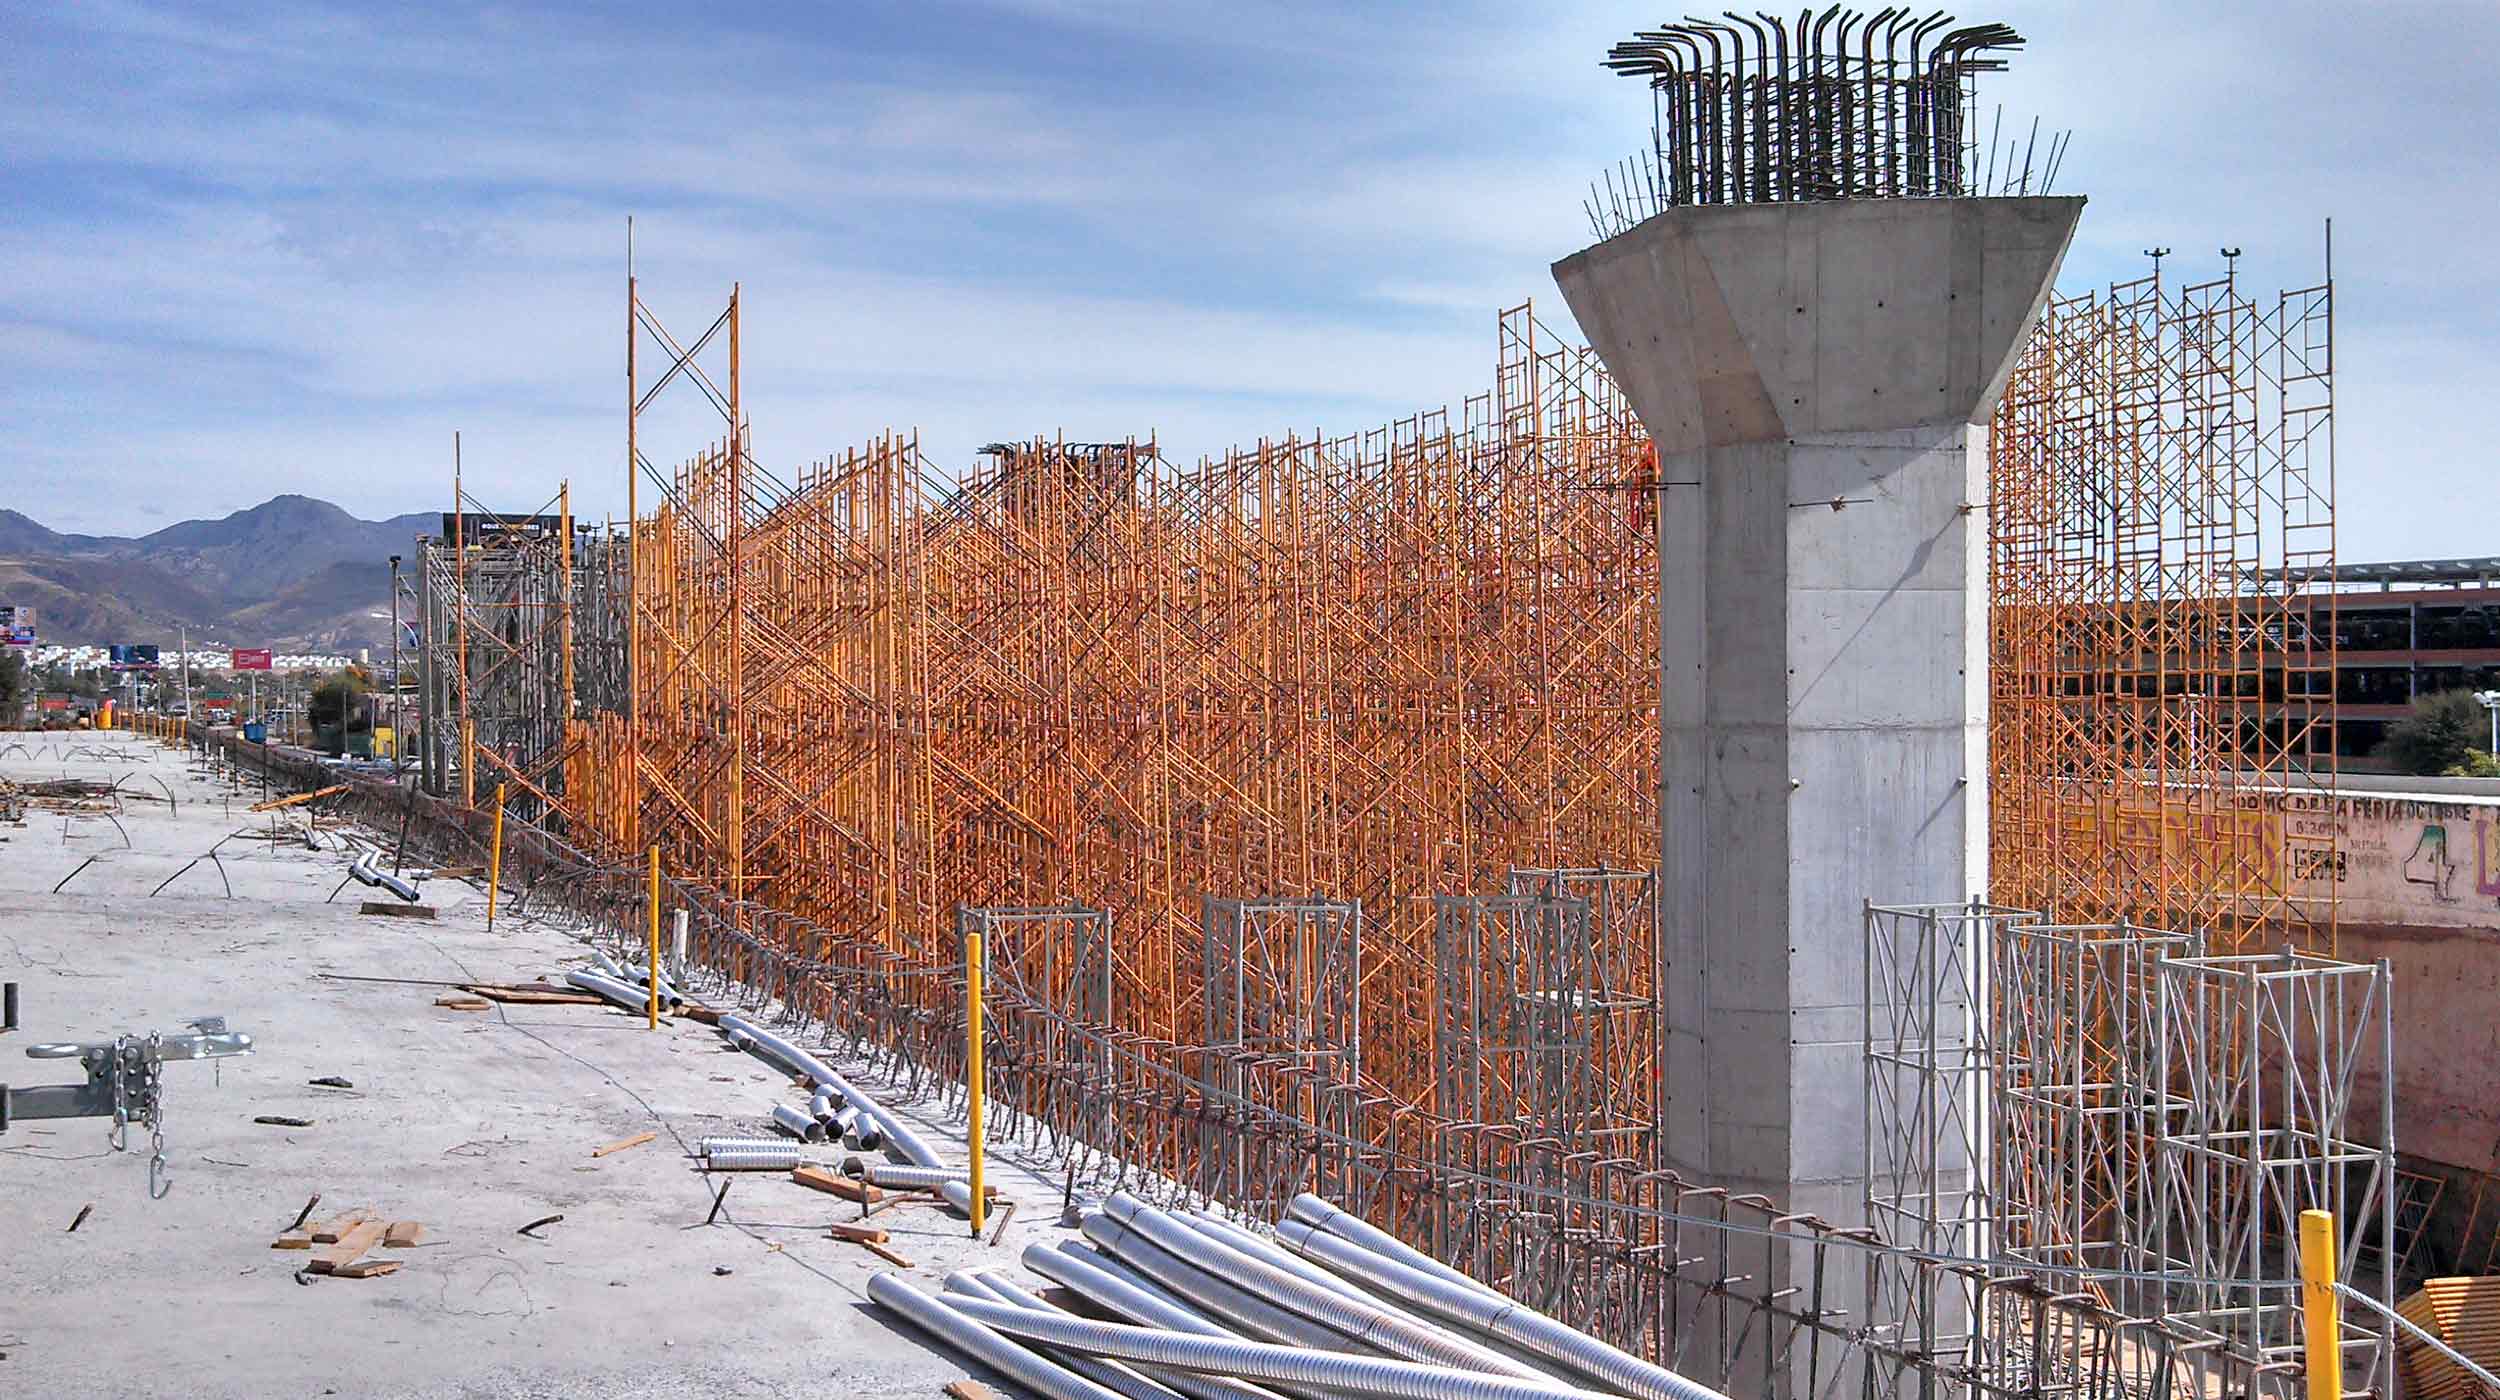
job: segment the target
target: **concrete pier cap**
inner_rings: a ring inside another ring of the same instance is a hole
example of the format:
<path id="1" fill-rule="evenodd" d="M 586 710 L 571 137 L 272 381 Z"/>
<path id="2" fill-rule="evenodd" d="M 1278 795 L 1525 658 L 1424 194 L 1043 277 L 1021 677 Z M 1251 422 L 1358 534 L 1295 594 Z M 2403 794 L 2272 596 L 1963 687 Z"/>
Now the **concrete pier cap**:
<path id="1" fill-rule="evenodd" d="M 1863 902 L 1950 902 L 1986 892 L 1986 424 L 2049 291 L 2084 207 L 2081 197 L 1903 199 L 1676 207 L 1554 265 L 1554 276 L 1581 327 L 1655 440 L 1659 455 L 1663 985 L 1667 1159 L 1676 1169 L 1840 1222 L 1862 1219 L 1865 1199 Z"/>

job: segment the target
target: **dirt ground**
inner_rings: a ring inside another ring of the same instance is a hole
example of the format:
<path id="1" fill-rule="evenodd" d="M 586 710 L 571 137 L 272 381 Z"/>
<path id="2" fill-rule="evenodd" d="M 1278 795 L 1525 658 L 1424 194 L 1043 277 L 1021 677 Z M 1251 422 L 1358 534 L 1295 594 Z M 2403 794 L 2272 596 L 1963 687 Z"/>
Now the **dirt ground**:
<path id="1" fill-rule="evenodd" d="M 224 837 L 270 823 L 195 760 L 131 735 L 0 735 L 0 776 L 126 779 L 118 819 L 35 810 L 19 828 L 0 824 L 0 978 L 21 983 L 22 1030 L 0 1038 L 0 1082 L 24 1085 L 77 1080 L 74 1061 L 26 1059 L 25 1044 L 167 1030 L 212 1013 L 256 1037 L 252 1056 L 164 1069 L 169 1194 L 150 1201 L 144 1133 L 116 1155 L 102 1119 L 19 1121 L 0 1140 L 0 1396 L 552 1396 L 932 1395 L 968 1369 L 865 1306 L 867 1278 L 891 1266 L 823 1230 L 860 1209 L 770 1173 L 741 1177 L 710 1227 L 711 1188 L 685 1155 L 699 1135 L 762 1135 L 768 1105 L 800 1098 L 786 1082 L 697 1023 L 666 1021 L 658 1032 L 608 1007 L 510 1005 L 479 1013 L 435 1006 L 451 988 L 323 977 L 532 981 L 587 962 L 582 946 L 525 918 L 499 917 L 491 934 L 477 882 L 428 881 L 436 922 L 362 916 L 355 884 L 325 903 L 350 857 L 289 842 L 226 840 L 215 864 L 181 867 Z M 992 1180 L 1023 1205 L 997 1249 L 975 1244 L 959 1216 L 919 1203 L 879 1213 L 924 1289 L 964 1262 L 1010 1265 L 1022 1244 L 1057 1234 L 1058 1182 L 994 1156 Z M 315 1220 L 356 1206 L 427 1227 L 397 1273 L 359 1280 L 297 1276 L 306 1255 L 270 1247 L 316 1191 Z M 953 1160 L 963 1151 L 960 1122 L 896 1103 Z M 592 1149 L 648 1130 L 657 1141 L 594 1160 Z M 109 745 L 137 763 L 69 753 L 79 745 Z M 310 1118 L 308 1129 L 255 1124 L 258 1114 Z M 564 1219 L 529 1239 L 517 1227 L 560 1212 Z M 345 1076 L 351 1090 L 309 1085 L 318 1076 Z M 58 894 L 51 886 L 96 855 Z"/>

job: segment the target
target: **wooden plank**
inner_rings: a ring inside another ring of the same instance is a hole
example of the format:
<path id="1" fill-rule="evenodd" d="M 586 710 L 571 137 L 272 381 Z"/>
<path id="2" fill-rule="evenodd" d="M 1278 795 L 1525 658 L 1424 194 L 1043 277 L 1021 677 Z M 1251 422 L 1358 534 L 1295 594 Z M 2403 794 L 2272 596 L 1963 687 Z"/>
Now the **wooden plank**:
<path id="1" fill-rule="evenodd" d="M 597 995 L 568 988 L 558 988 L 488 984 L 462 984 L 461 990 L 498 1002 L 517 1004 L 573 1004 L 606 1005 L 605 1000 Z"/>
<path id="2" fill-rule="evenodd" d="M 952 1382 L 943 1387 L 944 1394 L 952 1400 L 1002 1400 L 997 1391 L 975 1380 L 964 1379 Z"/>
<path id="3" fill-rule="evenodd" d="M 262 802 L 251 806 L 246 810 L 256 813 L 278 810 L 307 803 L 348 790 L 349 784 L 342 783 L 328 786 L 314 791 Z"/>
<path id="4" fill-rule="evenodd" d="M 644 1132 L 632 1137 L 607 1144 L 592 1150 L 590 1154 L 593 1158 L 600 1158 L 649 1143 L 656 1140 L 658 1134 L 654 1132 Z"/>
<path id="5" fill-rule="evenodd" d="M 310 1250 L 315 1242 L 309 1232 L 293 1231 L 282 1235 L 272 1242 L 271 1248 L 281 1250 Z"/>
<path id="6" fill-rule="evenodd" d="M 792 1170 L 792 1179 L 798 1184 L 861 1204 L 870 1204 L 884 1199 L 885 1191 L 819 1166 L 800 1166 Z"/>
<path id="7" fill-rule="evenodd" d="M 438 998 L 435 1003 L 436 1007 L 464 1011 L 482 1011 L 492 1009 L 493 1003 L 482 998 L 445 996 Z"/>
<path id="8" fill-rule="evenodd" d="M 334 1244 L 315 1255 L 308 1265 L 309 1271 L 316 1274 L 329 1274 L 359 1258 L 383 1238 L 386 1228 L 382 1221 L 366 1220 L 355 1225 Z"/>
<path id="9" fill-rule="evenodd" d="M 419 904 L 391 903 L 366 901 L 359 905 L 359 914 L 366 915 L 433 920 L 437 917 L 436 910 L 431 906 Z"/>
<path id="10" fill-rule="evenodd" d="M 695 1005 L 681 1005 L 675 1013 L 680 1017 L 703 1024 L 717 1026 L 723 1013 L 717 1009 Z"/>
<path id="11" fill-rule="evenodd" d="M 868 1242 L 864 1242 L 863 1248 L 901 1269 L 912 1269 L 917 1267 L 910 1258 L 895 1251 L 883 1244 Z"/>
<path id="12" fill-rule="evenodd" d="M 370 1212 L 360 1209 L 348 1211 L 314 1226 L 308 1236 L 314 1243 L 327 1244 L 337 1243 L 354 1226 L 371 1218 Z"/>
<path id="13" fill-rule="evenodd" d="M 392 1273 L 402 1268 L 399 1260 L 376 1258 L 362 1258 L 336 1266 L 328 1271 L 338 1277 L 359 1279 Z"/>
<path id="14" fill-rule="evenodd" d="M 888 1232 L 882 1228 L 851 1222 L 832 1222 L 827 1229 L 831 1238 L 862 1244 L 887 1244 L 890 1239 Z"/>
<path id="15" fill-rule="evenodd" d="M 402 1220 L 390 1223 L 385 1232 L 382 1242 L 385 1247 L 400 1248 L 412 1247 L 422 1242 L 425 1231 L 421 1222 Z"/>

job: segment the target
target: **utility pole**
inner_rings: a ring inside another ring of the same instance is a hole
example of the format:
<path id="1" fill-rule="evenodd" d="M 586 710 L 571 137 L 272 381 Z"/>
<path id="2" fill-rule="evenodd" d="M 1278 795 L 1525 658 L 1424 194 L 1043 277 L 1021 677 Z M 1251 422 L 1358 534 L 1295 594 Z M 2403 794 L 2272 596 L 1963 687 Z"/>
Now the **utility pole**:
<path id="1" fill-rule="evenodd" d="M 394 784 L 403 771 L 398 759 L 409 739 L 403 721 L 400 693 L 400 657 L 401 623 L 399 608 L 400 570 L 402 555 L 389 555 L 391 607 L 391 651 L 389 692 L 391 700 L 391 726 L 394 732 L 392 757 Z"/>
<path id="2" fill-rule="evenodd" d="M 191 718 L 192 696 L 190 683 L 187 642 L 187 628 L 179 628 L 178 633 L 178 663 L 182 684 L 182 697 L 185 723 Z"/>

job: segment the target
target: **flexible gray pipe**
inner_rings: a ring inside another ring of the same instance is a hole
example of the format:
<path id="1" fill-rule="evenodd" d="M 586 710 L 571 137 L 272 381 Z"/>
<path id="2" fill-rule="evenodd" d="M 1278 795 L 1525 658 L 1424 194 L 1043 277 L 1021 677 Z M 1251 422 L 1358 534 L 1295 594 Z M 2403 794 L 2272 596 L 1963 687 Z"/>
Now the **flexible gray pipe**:
<path id="1" fill-rule="evenodd" d="M 1197 1400 L 1279 1400 L 1278 1393 L 1234 1378 L 1177 1371 L 1142 1368 L 1148 1377 Z M 991 1270 L 974 1270 L 975 1277 L 1007 1302 L 1023 1306 L 1030 1310 L 1064 1313 L 1069 1312 L 1029 1292 L 1013 1281 Z"/>
<path id="2" fill-rule="evenodd" d="M 1028 1245 L 1021 1256 L 1026 1267 L 1070 1289 L 1096 1306 L 1129 1319 L 1195 1335 L 1239 1339 L 1159 1291 L 1118 1276 L 1109 1261 L 1089 1256 L 1084 1244 L 1065 1240 L 1057 1250 L 1038 1243 Z M 1203 1376 L 1149 1368 L 1159 1379 L 1202 1400 L 1272 1400 L 1275 1395 L 1321 1396 L 1306 1388 L 1281 1387 L 1274 1392 L 1231 1377 Z M 1222 1391 L 1222 1396 L 1204 1395 L 1209 1390 Z"/>
<path id="3" fill-rule="evenodd" d="M 784 1132 L 801 1141 L 821 1141 L 823 1130 L 818 1120 L 787 1104 L 774 1104 L 770 1112 L 771 1121 Z"/>
<path id="4" fill-rule="evenodd" d="M 1056 1250 L 1035 1242 L 1025 1248 L 1021 1258 L 1028 1268 L 1067 1287 L 1101 1307 L 1138 1322 L 1199 1335 L 1219 1337 L 1236 1336 L 1145 1281 L 1121 1276 L 1122 1268 L 1115 1261 L 1099 1256 L 1090 1256 L 1086 1246 L 1076 1241 L 1062 1241 Z"/>
<path id="5" fill-rule="evenodd" d="M 1003 1373 L 1051 1400 L 1127 1400 L 1122 1395 L 1051 1362 L 964 1315 L 962 1311 L 916 1291 L 891 1272 L 872 1275 L 868 1284 L 869 1298 L 950 1347 Z M 979 1305 L 1020 1313 L 1024 1310 L 993 1302 Z"/>
<path id="6" fill-rule="evenodd" d="M 1309 1192 L 1296 1195 L 1289 1205 L 1288 1216 L 1353 1242 L 1419 1271 L 1509 1302 L 1509 1299 L 1458 1270 L 1411 1247 L 1356 1216 Z"/>
<path id="7" fill-rule="evenodd" d="M 877 1127 L 885 1143 L 917 1165 L 934 1168 L 943 1166 L 935 1151 L 904 1123 L 805 1051 L 743 1017 L 731 1014 L 720 1017 L 720 1027 L 737 1045 L 838 1094 Z M 968 1186 L 961 1182 L 951 1182 L 940 1188 L 948 1202 L 968 1215 L 972 1206 Z"/>
<path id="8" fill-rule="evenodd" d="M 1056 1364 L 1136 1400 L 1183 1400 L 1183 1393 L 1126 1365 L 1076 1351 L 1045 1349 L 1045 1356 Z M 974 1272 L 959 1271 L 948 1276 L 943 1287 L 948 1295 L 973 1298 L 1036 1311 L 1060 1312 L 1051 1305 L 1000 1279 Z M 944 1297 L 939 1301 L 951 1304 L 955 1297 Z"/>
<path id="9" fill-rule="evenodd" d="M 1468 1349 L 1483 1349 L 1486 1344 L 1454 1331 L 1435 1320 L 1404 1309 L 1388 1297 L 1364 1290 L 1352 1281 L 1282 1249 L 1269 1240 L 1200 1209 L 1177 1217 L 1181 1222 L 1240 1251 L 1300 1276 L 1313 1284 L 1345 1296 Z M 1558 1369 L 1505 1351 L 1491 1352 L 1508 1364 L 1485 1368 L 1505 1373 L 1577 1383 Z"/>
<path id="10" fill-rule="evenodd" d="M 1347 1341 L 1341 1333 L 1299 1315 L 1160 1248 L 1107 1213 L 1091 1209 L 1080 1216 L 1082 1233 L 1110 1254 L 1227 1327 L 1252 1337 L 1327 1350 L 1339 1350 Z"/>
<path id="11" fill-rule="evenodd" d="M 900 1189 L 942 1189 L 948 1183 L 963 1183 L 969 1189 L 964 1172 L 952 1168 L 903 1165 L 871 1161 L 862 1163 L 861 1175 L 869 1184 Z"/>
<path id="12" fill-rule="evenodd" d="M 1542 1381 L 1551 1379 L 1485 1347 L 1429 1329 L 1333 1288 L 1318 1286 L 1296 1273 L 1231 1247 L 1120 1191 L 1106 1202 L 1107 1213 L 1138 1231 L 1158 1247 L 1203 1270 L 1329 1328 L 1359 1345 L 1408 1360 Z"/>
<path id="13" fill-rule="evenodd" d="M 782 1143 L 769 1147 L 755 1147 L 715 1148 L 703 1156 L 704 1170 L 713 1172 L 732 1171 L 787 1171 L 803 1164 L 806 1160 L 797 1144 Z"/>
<path id="14" fill-rule="evenodd" d="M 593 993 L 621 1008 L 638 1014 L 646 1012 L 649 1005 L 648 987 L 635 987 L 593 972 L 575 970 L 565 973 L 566 984 Z"/>
<path id="15" fill-rule="evenodd" d="M 698 1138 L 695 1145 L 695 1153 L 699 1156 L 709 1155 L 716 1150 L 756 1149 L 781 1150 L 791 1147 L 790 1143 L 779 1137 L 753 1137 L 713 1136 Z"/>
<path id="16" fill-rule="evenodd" d="M 955 1310 L 997 1332 L 1128 1361 L 1255 1380 L 1291 1382 L 1390 1400 L 1615 1400 L 1601 1392 L 1441 1366 L 1270 1343 L 1225 1340 L 1171 1331 L 1043 1314 L 967 1297 L 953 1302 Z"/>
<path id="17" fill-rule="evenodd" d="M 618 980 L 632 986 L 648 987 L 651 979 L 644 968 L 629 963 L 621 965 L 610 964 L 611 974 Z M 664 972 L 659 981 L 660 992 L 665 1001 L 683 1003 L 689 1001 Z M 601 956 L 602 963 L 610 961 Z"/>
<path id="18" fill-rule="evenodd" d="M 1639 1400 L 1726 1400 L 1719 1392 L 1634 1356 L 1512 1300 L 1490 1296 L 1478 1288 L 1463 1288 L 1407 1267 L 1341 1237 L 1297 1221 L 1287 1221 L 1278 1236 L 1289 1247 L 1368 1284 L 1408 1299 L 1423 1310 L 1507 1341 Z"/>

